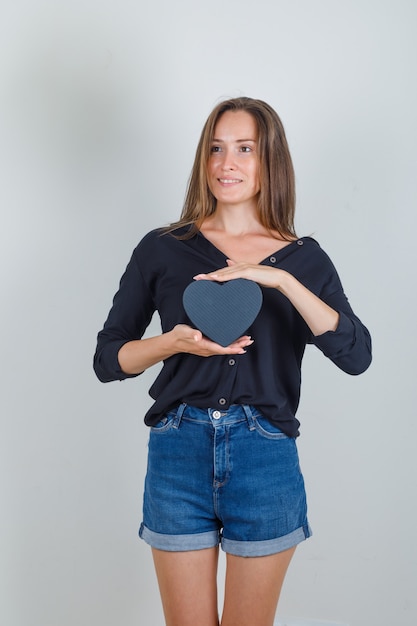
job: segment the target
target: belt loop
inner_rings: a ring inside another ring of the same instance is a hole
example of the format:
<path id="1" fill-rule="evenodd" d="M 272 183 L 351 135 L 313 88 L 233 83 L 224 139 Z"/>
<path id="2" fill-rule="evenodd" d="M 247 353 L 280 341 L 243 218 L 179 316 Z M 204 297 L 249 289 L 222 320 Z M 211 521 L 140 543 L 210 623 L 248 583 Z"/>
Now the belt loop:
<path id="1" fill-rule="evenodd" d="M 183 403 L 178 406 L 177 412 L 172 424 L 172 427 L 178 429 L 184 412 L 188 404 L 184 403 Z"/>
<path id="2" fill-rule="evenodd" d="M 249 405 L 248 405 L 243 404 L 242 407 L 245 413 L 248 424 L 249 430 L 255 430 L 255 421 L 253 416 L 252 409 Z"/>

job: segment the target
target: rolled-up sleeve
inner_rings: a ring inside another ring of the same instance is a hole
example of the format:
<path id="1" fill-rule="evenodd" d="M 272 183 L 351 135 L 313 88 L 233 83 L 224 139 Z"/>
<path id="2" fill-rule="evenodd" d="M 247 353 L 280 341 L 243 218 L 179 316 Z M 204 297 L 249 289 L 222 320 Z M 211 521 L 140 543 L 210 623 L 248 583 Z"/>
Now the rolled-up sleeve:
<path id="1" fill-rule="evenodd" d="M 139 374 L 127 374 L 121 370 L 118 358 L 119 349 L 127 342 L 141 338 L 150 322 L 155 309 L 152 295 L 140 269 L 138 250 L 136 249 L 121 279 L 119 289 L 113 299 L 113 304 L 103 328 L 98 334 L 96 349 L 93 362 L 94 371 L 101 382 L 109 382 L 115 380 L 122 380 L 135 377 Z"/>
<path id="2" fill-rule="evenodd" d="M 312 336 L 311 342 L 319 348 L 323 353 L 327 357 L 346 373 L 353 375 L 357 375 L 363 373 L 369 366 L 372 360 L 371 339 L 369 332 L 359 319 L 353 313 L 349 315 L 339 309 L 339 322 L 335 331 L 329 331 L 317 336 Z"/>

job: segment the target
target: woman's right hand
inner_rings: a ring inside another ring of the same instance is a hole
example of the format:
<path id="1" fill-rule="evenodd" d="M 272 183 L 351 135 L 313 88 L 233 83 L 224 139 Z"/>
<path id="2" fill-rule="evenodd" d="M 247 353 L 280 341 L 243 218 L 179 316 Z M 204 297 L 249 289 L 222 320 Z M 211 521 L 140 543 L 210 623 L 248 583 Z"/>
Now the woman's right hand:
<path id="1" fill-rule="evenodd" d="M 241 337 L 227 347 L 224 347 L 212 341 L 203 335 L 200 331 L 185 324 L 177 324 L 171 332 L 176 348 L 175 353 L 180 352 L 192 354 L 199 356 L 206 357 L 217 355 L 243 354 L 247 351 L 244 349 L 253 343 L 251 337 L 247 335 Z"/>
<path id="2" fill-rule="evenodd" d="M 178 324 L 172 330 L 157 336 L 138 340 L 129 341 L 122 346 L 118 353 L 118 359 L 121 369 L 127 374 L 138 374 L 159 362 L 179 353 L 186 353 L 204 357 L 219 355 L 244 354 L 246 352 L 245 348 L 252 344 L 253 340 L 247 335 L 241 337 L 227 347 L 222 346 L 206 338 L 200 331 L 185 324 Z"/>

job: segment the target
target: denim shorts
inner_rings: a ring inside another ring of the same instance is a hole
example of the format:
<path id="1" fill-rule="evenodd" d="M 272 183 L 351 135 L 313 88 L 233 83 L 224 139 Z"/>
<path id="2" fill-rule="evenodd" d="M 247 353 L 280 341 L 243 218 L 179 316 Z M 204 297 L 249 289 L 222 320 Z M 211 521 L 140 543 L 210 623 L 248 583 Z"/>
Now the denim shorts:
<path id="1" fill-rule="evenodd" d="M 239 556 L 265 556 L 291 548 L 311 535 L 307 517 L 307 508 L 303 477 L 300 470 L 296 442 L 271 423 L 253 407 L 248 405 L 232 405 L 228 410 L 202 409 L 183 404 L 166 414 L 150 432 L 148 463 L 144 494 L 143 521 L 138 535 L 155 548 L 168 551 L 188 551 L 213 547 L 220 544 L 225 552 Z"/>

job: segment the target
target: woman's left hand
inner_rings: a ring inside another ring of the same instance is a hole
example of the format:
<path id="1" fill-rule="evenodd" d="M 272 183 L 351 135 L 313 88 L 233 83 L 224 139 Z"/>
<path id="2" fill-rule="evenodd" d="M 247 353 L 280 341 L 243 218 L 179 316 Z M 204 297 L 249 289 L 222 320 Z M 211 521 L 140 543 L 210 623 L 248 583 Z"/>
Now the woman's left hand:
<path id="1" fill-rule="evenodd" d="M 315 336 L 320 335 L 328 331 L 335 331 L 339 322 L 339 313 L 333 309 L 299 282 L 294 276 L 284 270 L 262 265 L 243 263 L 237 263 L 228 259 L 226 267 L 207 274 L 199 274 L 194 276 L 194 280 L 208 280 L 222 282 L 239 278 L 245 278 L 256 282 L 264 287 L 277 289 L 287 297 L 303 318 Z"/>
<path id="2" fill-rule="evenodd" d="M 264 287 L 280 289 L 281 282 L 286 272 L 277 268 L 261 265 L 245 263 L 237 263 L 229 259 L 227 261 L 227 267 L 205 274 L 199 274 L 193 277 L 196 280 L 209 280 L 219 282 L 223 282 L 239 278 L 245 278 L 253 281 Z"/>

